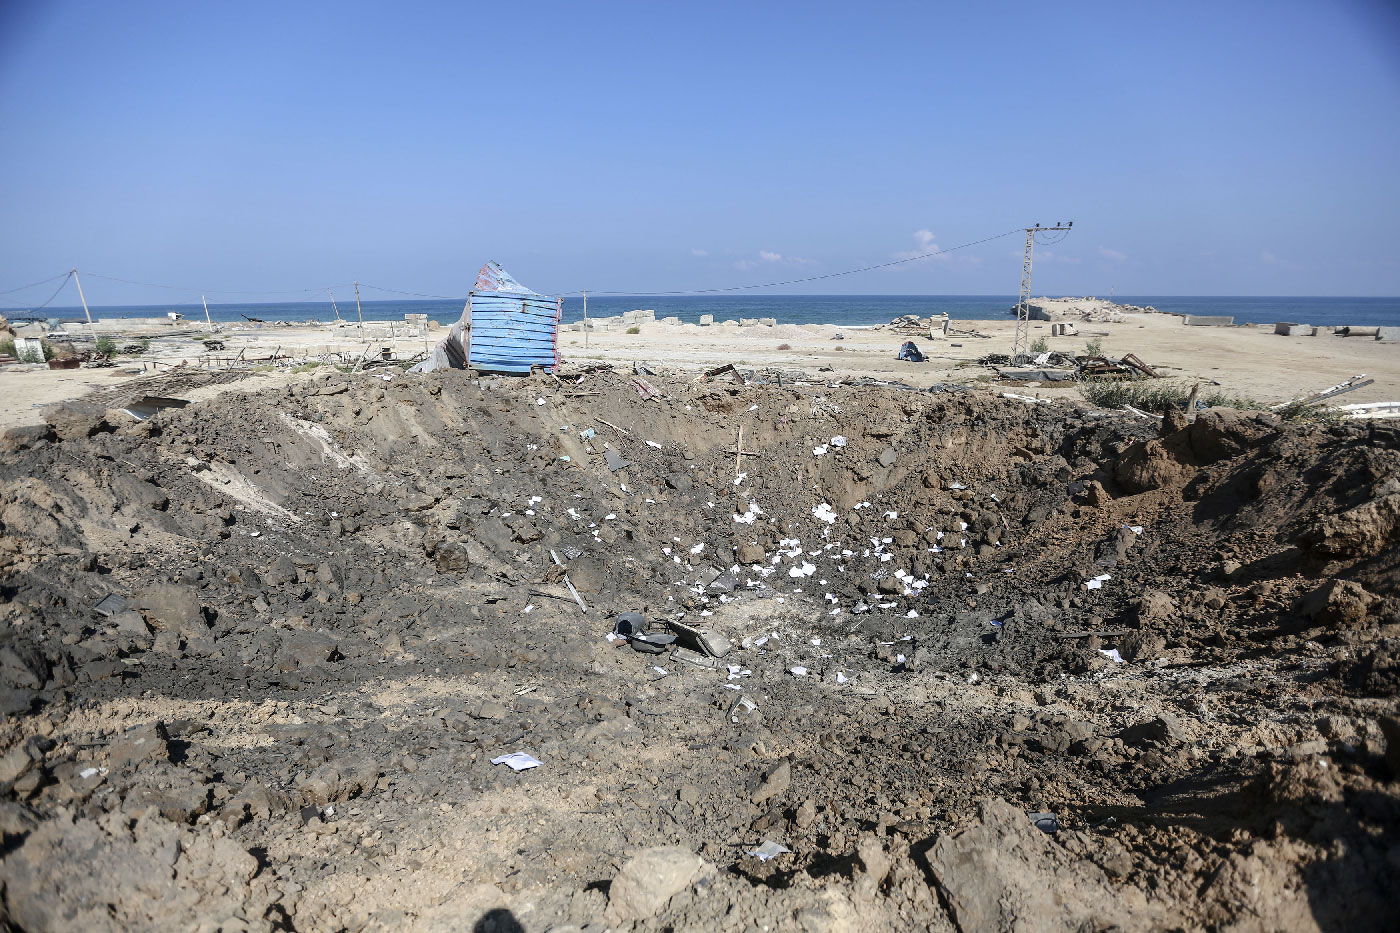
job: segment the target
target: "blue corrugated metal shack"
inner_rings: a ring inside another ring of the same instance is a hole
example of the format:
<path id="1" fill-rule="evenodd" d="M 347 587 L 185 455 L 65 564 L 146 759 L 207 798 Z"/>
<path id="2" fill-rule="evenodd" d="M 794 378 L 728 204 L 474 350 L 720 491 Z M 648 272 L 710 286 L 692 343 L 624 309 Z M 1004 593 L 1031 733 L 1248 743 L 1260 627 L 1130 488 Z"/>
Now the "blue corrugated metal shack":
<path id="1" fill-rule="evenodd" d="M 483 371 L 525 373 L 538 366 L 551 371 L 559 365 L 558 327 L 562 309 L 562 299 L 537 294 L 514 279 L 496 261 L 489 261 L 482 267 L 474 290 L 469 294 L 464 314 L 467 367 Z"/>

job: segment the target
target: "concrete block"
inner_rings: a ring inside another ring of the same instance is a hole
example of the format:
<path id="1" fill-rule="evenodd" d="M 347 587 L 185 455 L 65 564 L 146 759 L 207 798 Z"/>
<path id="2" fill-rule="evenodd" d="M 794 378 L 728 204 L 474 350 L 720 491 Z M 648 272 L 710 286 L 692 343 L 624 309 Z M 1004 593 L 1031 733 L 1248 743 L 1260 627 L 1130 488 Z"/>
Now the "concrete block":
<path id="1" fill-rule="evenodd" d="M 758 326 L 758 319 L 744 318 L 739 320 L 739 325 L 742 327 L 753 327 Z"/>
<path id="2" fill-rule="evenodd" d="M 1185 315 L 1183 321 L 1186 326 L 1233 326 L 1233 316 Z"/>
<path id="3" fill-rule="evenodd" d="M 758 323 L 762 326 L 772 327 L 777 325 L 776 319 L 771 317 L 760 318 Z"/>
<path id="4" fill-rule="evenodd" d="M 702 314 L 699 318 L 699 322 L 700 326 L 709 326 L 714 324 L 714 314 Z"/>
<path id="5" fill-rule="evenodd" d="M 1276 322 L 1274 333 L 1278 335 L 1289 336 L 1313 336 L 1316 330 L 1310 325 L 1285 322 Z"/>
<path id="6" fill-rule="evenodd" d="M 669 325 L 677 325 L 681 323 L 679 316 L 668 316 L 662 319 L 662 323 Z"/>

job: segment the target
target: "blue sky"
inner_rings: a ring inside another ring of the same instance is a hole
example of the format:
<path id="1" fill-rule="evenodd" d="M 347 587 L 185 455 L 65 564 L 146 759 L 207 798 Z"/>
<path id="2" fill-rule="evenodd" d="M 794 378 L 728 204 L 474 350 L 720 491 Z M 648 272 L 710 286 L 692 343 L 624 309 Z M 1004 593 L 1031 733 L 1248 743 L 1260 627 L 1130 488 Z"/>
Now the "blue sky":
<path id="1" fill-rule="evenodd" d="M 1400 252 L 1391 229 L 1400 201 L 1400 18 L 1384 0 L 1200 3 L 527 3 L 119 3 L 7 0 L 0 4 L 0 290 L 70 269 L 209 290 L 212 299 L 240 301 L 239 290 L 287 301 L 301 290 L 356 280 L 437 295 L 461 296 L 490 257 L 538 291 L 661 291 L 722 287 L 820 275 L 965 243 L 1037 222 L 1075 221 L 1073 235 L 1037 253 L 1035 291 L 1054 294 L 1400 295 Z M 1015 294 L 1019 276 L 1020 235 L 889 269 L 775 290 L 784 293 Z M 86 289 L 96 305 L 175 299 L 169 292 L 93 279 Z M 0 306 L 43 300 L 41 288 L 0 297 Z"/>

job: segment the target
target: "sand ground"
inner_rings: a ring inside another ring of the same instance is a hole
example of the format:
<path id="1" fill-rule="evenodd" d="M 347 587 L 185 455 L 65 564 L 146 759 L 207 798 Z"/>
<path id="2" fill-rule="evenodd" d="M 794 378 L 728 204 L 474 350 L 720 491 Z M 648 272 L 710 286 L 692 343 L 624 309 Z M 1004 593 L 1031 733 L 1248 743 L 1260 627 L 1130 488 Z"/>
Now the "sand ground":
<path id="1" fill-rule="evenodd" d="M 989 353 L 1009 353 L 1014 333 L 1014 320 L 954 322 L 954 331 L 974 331 L 943 338 L 908 336 L 889 329 L 784 324 L 773 327 L 648 323 L 635 335 L 621 330 L 560 333 L 561 352 L 567 364 L 603 361 L 621 366 L 640 360 L 657 367 L 698 370 L 731 362 L 744 367 L 828 372 L 832 378 L 861 376 L 900 381 L 921 387 L 939 382 L 991 380 L 996 371 L 975 362 Z M 1051 349 L 1082 353 L 1086 341 L 1099 338 L 1108 357 L 1133 352 L 1169 378 L 1218 386 L 1229 393 L 1273 404 L 1366 373 L 1375 383 L 1344 396 L 1342 403 L 1400 400 L 1400 341 L 1357 338 L 1275 336 L 1272 326 L 1186 327 L 1178 315 L 1148 314 L 1125 315 L 1122 322 L 1080 325 L 1077 337 L 1050 337 L 1050 323 L 1032 322 L 1031 338 L 1045 337 Z M 0 427 L 41 422 L 43 409 L 58 402 L 149 379 L 181 363 L 200 365 L 202 332 L 156 338 L 144 357 L 124 358 L 118 368 L 53 371 L 37 366 L 13 366 L 0 370 Z M 304 326 L 265 328 L 227 328 L 220 333 L 229 349 L 217 355 L 258 358 L 279 349 L 310 361 L 329 351 L 356 355 L 383 345 L 404 356 L 424 348 L 425 338 L 361 339 L 354 327 Z M 913 339 L 929 359 L 925 364 L 903 363 L 894 358 L 904 340 Z M 1049 397 L 1075 394 L 1073 385 L 1022 386 L 1018 391 Z M 292 377 L 291 367 L 264 372 L 258 377 L 271 382 Z M 223 387 L 211 385 L 200 392 L 216 395 Z M 434 330 L 428 339 L 435 342 L 444 331 Z"/>

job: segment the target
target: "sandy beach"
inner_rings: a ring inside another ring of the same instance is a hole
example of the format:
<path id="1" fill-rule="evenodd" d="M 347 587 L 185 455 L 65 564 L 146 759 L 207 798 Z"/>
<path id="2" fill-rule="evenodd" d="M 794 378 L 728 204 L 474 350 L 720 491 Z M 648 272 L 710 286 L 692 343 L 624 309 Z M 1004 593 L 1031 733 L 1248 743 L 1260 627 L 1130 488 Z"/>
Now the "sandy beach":
<path id="1" fill-rule="evenodd" d="M 626 366 L 637 360 L 661 369 L 698 371 L 730 363 L 745 369 L 799 370 L 815 378 L 871 378 L 902 382 L 922 388 L 941 382 L 989 383 L 997 381 L 996 369 L 976 362 L 989 354 L 1010 352 L 1016 323 L 1010 320 L 953 322 L 951 337 L 903 334 L 892 329 L 783 324 L 751 326 L 641 323 L 637 335 L 620 328 L 583 332 L 561 328 L 560 347 L 565 366 L 601 362 Z M 1099 340 L 1107 357 L 1134 353 L 1170 380 L 1219 387 L 1228 393 L 1273 405 L 1364 373 L 1375 382 L 1340 399 L 1348 404 L 1400 400 L 1400 341 L 1367 337 L 1281 336 L 1263 324 L 1222 327 L 1185 326 L 1176 314 L 1125 314 L 1119 322 L 1080 324 L 1076 336 L 1052 337 L 1049 322 L 1031 322 L 1031 339 L 1044 338 L 1051 350 L 1081 354 L 1088 340 Z M 306 378 L 307 365 L 335 352 L 350 360 L 389 347 L 399 358 L 409 358 L 440 338 L 445 330 L 434 327 L 425 336 L 361 337 L 355 325 L 223 326 L 217 334 L 227 349 L 209 354 L 199 341 L 211 336 L 206 328 L 184 329 L 182 336 L 155 336 L 146 355 L 119 358 L 116 368 L 53 370 L 31 364 L 0 368 L 0 426 L 39 423 L 46 406 L 155 379 L 179 366 L 207 369 L 241 353 L 253 360 L 279 353 L 291 357 L 277 365 L 253 366 L 257 384 Z M 1049 398 L 1076 395 L 1073 383 L 1015 384 L 1016 391 Z M 929 360 L 919 365 L 900 361 L 895 356 L 905 340 L 913 340 Z M 216 395 L 223 387 L 206 385 L 199 393 Z"/>

